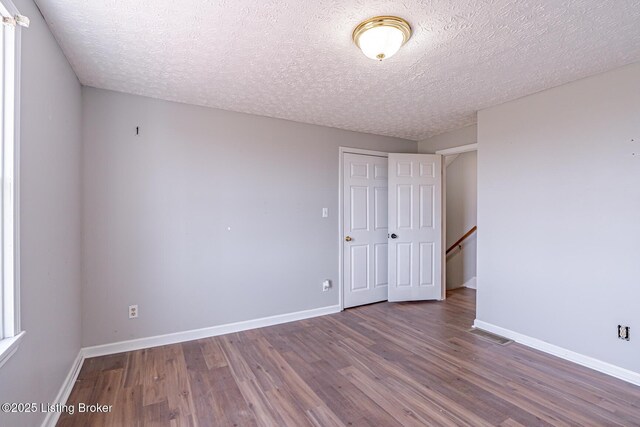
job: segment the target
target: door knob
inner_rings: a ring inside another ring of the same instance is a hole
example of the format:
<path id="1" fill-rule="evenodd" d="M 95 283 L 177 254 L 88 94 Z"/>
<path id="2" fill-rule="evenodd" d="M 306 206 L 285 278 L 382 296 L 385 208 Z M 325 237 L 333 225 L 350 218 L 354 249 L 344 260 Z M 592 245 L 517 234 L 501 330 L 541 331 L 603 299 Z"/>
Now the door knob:
<path id="1" fill-rule="evenodd" d="M 352 239 L 350 236 L 346 236 L 345 239 L 345 241 L 349 242 L 353 240 Z"/>
<path id="2" fill-rule="evenodd" d="M 391 239 L 396 239 L 398 236 L 394 233 L 393 233 L 390 235 Z"/>

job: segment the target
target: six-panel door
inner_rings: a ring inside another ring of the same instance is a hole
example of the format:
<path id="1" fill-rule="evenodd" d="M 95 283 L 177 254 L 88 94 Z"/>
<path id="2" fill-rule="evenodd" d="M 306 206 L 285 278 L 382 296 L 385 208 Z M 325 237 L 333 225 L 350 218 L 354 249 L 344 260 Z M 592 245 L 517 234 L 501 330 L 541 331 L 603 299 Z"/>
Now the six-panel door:
<path id="1" fill-rule="evenodd" d="M 388 295 L 387 290 L 387 279 L 388 275 L 387 264 L 388 250 L 387 235 L 388 187 L 387 158 L 367 155 L 345 153 L 343 159 L 343 216 L 343 270 L 344 308 L 386 300 Z"/>
<path id="2" fill-rule="evenodd" d="M 389 210 L 388 219 L 389 223 L 388 294 L 388 301 L 398 301 L 442 299 L 442 161 L 442 157 L 438 155 L 406 154 L 389 154 L 388 161 L 389 181 Z"/>

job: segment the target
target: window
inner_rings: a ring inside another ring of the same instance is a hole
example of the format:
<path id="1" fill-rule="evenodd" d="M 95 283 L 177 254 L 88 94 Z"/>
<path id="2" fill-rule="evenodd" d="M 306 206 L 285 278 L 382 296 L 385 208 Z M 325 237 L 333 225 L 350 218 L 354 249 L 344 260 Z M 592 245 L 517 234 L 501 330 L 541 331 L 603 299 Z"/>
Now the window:
<path id="1" fill-rule="evenodd" d="M 19 15 L 14 5 L 8 0 L 0 0 L 0 14 L 2 21 L 0 28 L 0 177 L 0 280 L 0 366 L 14 353 L 24 333 L 20 330 L 19 295 L 18 196 L 18 146 L 19 136 L 18 115 L 19 89 L 18 85 L 19 75 L 20 26 L 28 26 L 28 18 Z"/>

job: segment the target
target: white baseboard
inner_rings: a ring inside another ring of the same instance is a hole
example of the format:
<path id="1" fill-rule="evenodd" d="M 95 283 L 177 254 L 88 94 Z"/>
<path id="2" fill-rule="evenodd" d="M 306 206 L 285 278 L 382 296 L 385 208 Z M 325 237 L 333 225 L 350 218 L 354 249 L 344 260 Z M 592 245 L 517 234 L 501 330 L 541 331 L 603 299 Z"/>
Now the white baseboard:
<path id="1" fill-rule="evenodd" d="M 84 359 L 83 349 L 81 349 L 73 363 L 69 372 L 62 385 L 62 386 L 54 400 L 51 404 L 56 405 L 62 405 L 66 403 L 74 386 L 81 369 Z M 54 427 L 56 424 L 61 414 L 60 412 L 48 412 L 42 424 L 42 427 Z"/>
<path id="2" fill-rule="evenodd" d="M 119 342 L 88 347 L 83 348 L 83 354 L 85 358 L 89 358 L 171 344 L 205 338 L 252 329 L 275 325 L 329 314 L 336 313 L 341 311 L 339 305 L 335 305 L 314 309 L 238 322 L 198 329 Z"/>
<path id="3" fill-rule="evenodd" d="M 472 289 L 477 289 L 476 286 L 476 278 L 475 276 L 473 277 L 467 281 L 454 287 L 447 287 L 447 290 L 451 290 L 463 288 L 464 287 Z"/>
<path id="4" fill-rule="evenodd" d="M 476 276 L 474 276 L 462 285 L 462 287 L 464 287 L 472 289 L 477 289 L 476 280 Z"/>
<path id="5" fill-rule="evenodd" d="M 575 352 L 523 334 L 501 327 L 476 319 L 473 326 L 480 329 L 511 339 L 518 343 L 581 365 L 606 374 L 639 386 L 640 386 L 640 373 L 636 372 Z"/>

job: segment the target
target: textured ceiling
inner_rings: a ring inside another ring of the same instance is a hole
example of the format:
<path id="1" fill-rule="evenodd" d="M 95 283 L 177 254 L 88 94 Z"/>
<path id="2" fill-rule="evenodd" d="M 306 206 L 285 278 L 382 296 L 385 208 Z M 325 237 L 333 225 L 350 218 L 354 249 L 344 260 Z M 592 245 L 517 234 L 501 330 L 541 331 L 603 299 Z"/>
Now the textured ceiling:
<path id="1" fill-rule="evenodd" d="M 640 60 L 640 0 L 540 0 L 536 1 L 478 0 L 171 0 L 36 0 L 82 84 L 152 97 L 353 130 L 418 140 L 475 122 L 475 111 L 538 91 Z M 413 37 L 393 58 L 381 63 L 366 58 L 351 42 L 351 31 L 362 19 L 381 14 L 398 15 L 408 20 L 414 29 Z"/>

